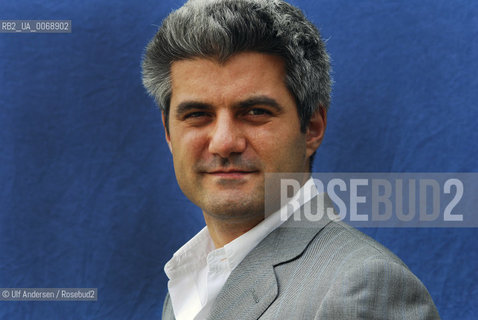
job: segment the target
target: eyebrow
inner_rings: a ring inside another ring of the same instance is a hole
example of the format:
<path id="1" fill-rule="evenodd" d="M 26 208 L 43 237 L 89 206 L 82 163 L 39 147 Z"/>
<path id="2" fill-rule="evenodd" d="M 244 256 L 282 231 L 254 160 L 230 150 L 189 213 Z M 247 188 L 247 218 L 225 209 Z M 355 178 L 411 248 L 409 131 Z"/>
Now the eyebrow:
<path id="1" fill-rule="evenodd" d="M 256 96 L 247 99 L 238 103 L 234 106 L 235 108 L 244 109 L 259 105 L 263 105 L 271 107 L 277 111 L 278 112 L 283 112 L 284 108 L 274 99 L 266 96 Z"/>
<path id="2" fill-rule="evenodd" d="M 180 116 L 186 113 L 191 110 L 210 110 L 212 109 L 212 105 L 205 103 L 194 101 L 187 101 L 180 103 L 176 108 L 176 113 L 179 117 Z"/>
<path id="3" fill-rule="evenodd" d="M 265 96 L 261 95 L 259 96 L 254 96 L 247 99 L 239 102 L 233 105 L 233 109 L 247 109 L 259 105 L 263 105 L 268 106 L 276 110 L 276 112 L 283 112 L 285 107 L 281 106 L 275 99 Z M 211 104 L 195 101 L 184 101 L 179 104 L 176 108 L 176 114 L 179 116 L 186 113 L 191 110 L 210 110 L 214 108 Z"/>

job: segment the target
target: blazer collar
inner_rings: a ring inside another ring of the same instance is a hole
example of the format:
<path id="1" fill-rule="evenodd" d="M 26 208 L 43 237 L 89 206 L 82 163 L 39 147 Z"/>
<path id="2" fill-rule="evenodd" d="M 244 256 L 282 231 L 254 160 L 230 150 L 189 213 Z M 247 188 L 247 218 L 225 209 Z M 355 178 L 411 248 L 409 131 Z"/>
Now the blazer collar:
<path id="1" fill-rule="evenodd" d="M 276 298 L 278 294 L 278 287 L 274 269 L 276 265 L 289 262 L 295 259 L 303 253 L 307 246 L 318 233 L 331 221 L 324 212 L 324 208 L 332 207 L 330 199 L 324 194 L 319 194 L 292 214 L 288 220 L 270 234 L 252 250 L 232 272 L 216 299 L 212 307 L 209 319 L 213 320 L 234 319 L 258 319 Z"/>

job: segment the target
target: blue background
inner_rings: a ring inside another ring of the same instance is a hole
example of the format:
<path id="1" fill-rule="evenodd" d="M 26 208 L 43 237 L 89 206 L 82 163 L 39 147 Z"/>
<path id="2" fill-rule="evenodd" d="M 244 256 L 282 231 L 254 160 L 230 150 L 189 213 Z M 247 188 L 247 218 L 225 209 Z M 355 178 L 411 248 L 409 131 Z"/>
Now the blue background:
<path id="1" fill-rule="evenodd" d="M 169 151 L 165 143 L 160 113 L 143 89 L 140 78 L 140 61 L 145 46 L 167 13 L 180 6 L 180 1 L 77 1 L 0 1 L 0 19 L 70 19 L 74 28 L 72 34 L 0 34 L 0 287 L 98 287 L 98 302 L 0 302 L 0 319 L 159 319 L 166 286 L 163 265 L 180 246 L 203 227 L 201 212 L 186 200 L 176 184 Z M 293 0 L 320 29 L 332 58 L 335 82 L 326 135 L 315 162 L 315 170 L 334 172 L 366 171 L 397 172 L 478 172 L 478 107 L 478 2 L 461 0 L 379 1 Z M 476 319 L 478 312 L 478 233 L 476 229 L 364 229 L 401 257 L 428 288 L 443 319 Z"/>

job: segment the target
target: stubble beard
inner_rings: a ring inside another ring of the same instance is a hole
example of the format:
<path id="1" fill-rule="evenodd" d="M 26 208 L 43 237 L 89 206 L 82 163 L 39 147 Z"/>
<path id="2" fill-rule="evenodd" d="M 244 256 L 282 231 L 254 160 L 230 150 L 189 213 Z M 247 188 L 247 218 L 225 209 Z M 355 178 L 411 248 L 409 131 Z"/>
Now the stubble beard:
<path id="1" fill-rule="evenodd" d="M 264 219 L 264 177 L 253 176 L 261 173 L 261 165 L 256 161 L 247 160 L 240 155 L 234 155 L 227 159 L 216 157 L 211 161 L 196 164 L 194 171 L 200 175 L 200 179 L 208 179 L 206 172 L 214 170 L 218 168 L 239 168 L 245 171 L 257 171 L 251 174 L 252 181 L 245 181 L 246 184 L 250 183 L 257 184 L 249 190 L 242 190 L 242 182 L 238 182 L 219 179 L 213 182 L 213 185 L 206 186 L 207 180 L 199 181 L 196 187 L 204 188 L 197 198 L 191 200 L 203 210 L 204 214 L 218 220 L 234 222 L 234 219 L 238 221 Z"/>
<path id="2" fill-rule="evenodd" d="M 234 192 L 221 195 L 222 192 L 216 192 L 213 194 L 206 194 L 203 198 L 197 205 L 203 210 L 204 214 L 216 220 L 232 222 L 235 221 L 240 222 L 250 220 L 262 220 L 264 217 L 264 194 L 263 187 L 258 186 L 250 193 L 241 195 Z M 227 193 L 231 191 L 224 191 Z"/>

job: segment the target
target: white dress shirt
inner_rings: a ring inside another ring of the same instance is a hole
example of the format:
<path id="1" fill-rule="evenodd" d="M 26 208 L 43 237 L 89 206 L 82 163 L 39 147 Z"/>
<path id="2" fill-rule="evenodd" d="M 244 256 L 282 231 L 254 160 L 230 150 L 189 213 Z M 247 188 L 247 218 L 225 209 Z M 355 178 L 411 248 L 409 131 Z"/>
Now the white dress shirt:
<path id="1" fill-rule="evenodd" d="M 168 288 L 176 320 L 199 320 L 206 319 L 213 303 L 232 271 L 246 256 L 256 246 L 269 234 L 284 222 L 284 212 L 290 217 L 293 210 L 282 210 L 291 206 L 285 205 L 246 233 L 235 239 L 221 248 L 216 249 L 206 226 L 195 236 L 177 251 L 165 266 L 164 270 L 169 279 Z M 295 203 L 304 204 L 318 193 L 311 177 L 288 203 Z"/>

